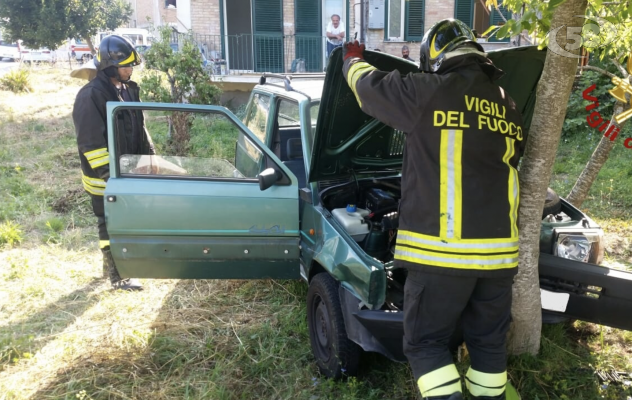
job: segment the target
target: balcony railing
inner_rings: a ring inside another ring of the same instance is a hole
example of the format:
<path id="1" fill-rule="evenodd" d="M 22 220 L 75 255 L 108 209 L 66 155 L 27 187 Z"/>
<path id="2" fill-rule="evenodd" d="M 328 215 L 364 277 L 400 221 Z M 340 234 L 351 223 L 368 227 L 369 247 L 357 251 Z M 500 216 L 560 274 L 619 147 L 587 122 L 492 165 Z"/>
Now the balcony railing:
<path id="1" fill-rule="evenodd" d="M 327 61 L 325 36 L 308 35 L 254 34 L 226 35 L 211 35 L 193 34 L 192 38 L 196 42 L 209 63 L 212 72 L 216 75 L 238 75 L 252 73 L 272 72 L 277 73 L 306 73 L 323 72 Z M 181 36 L 174 34 L 172 41 L 177 42 Z"/>

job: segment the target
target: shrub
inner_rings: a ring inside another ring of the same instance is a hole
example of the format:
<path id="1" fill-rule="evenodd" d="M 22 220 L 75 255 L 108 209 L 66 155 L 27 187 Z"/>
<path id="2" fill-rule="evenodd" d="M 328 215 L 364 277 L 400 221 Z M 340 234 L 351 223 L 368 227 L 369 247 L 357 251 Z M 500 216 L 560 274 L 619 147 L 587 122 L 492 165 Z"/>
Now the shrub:
<path id="1" fill-rule="evenodd" d="M 32 91 L 29 72 L 25 69 L 19 69 L 10 71 L 0 78 L 0 86 L 2 89 L 11 91 L 15 93 L 30 92 Z"/>
<path id="2" fill-rule="evenodd" d="M 22 242 L 22 232 L 18 224 L 10 221 L 0 224 L 0 245 L 5 244 L 9 246 L 13 246 L 14 244 Z"/>

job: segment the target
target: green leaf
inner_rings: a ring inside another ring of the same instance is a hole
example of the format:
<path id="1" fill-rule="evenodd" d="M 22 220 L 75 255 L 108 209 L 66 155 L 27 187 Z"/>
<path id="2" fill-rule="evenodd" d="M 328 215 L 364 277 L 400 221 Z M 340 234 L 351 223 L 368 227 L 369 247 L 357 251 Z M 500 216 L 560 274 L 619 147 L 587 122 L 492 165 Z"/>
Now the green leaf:
<path id="1" fill-rule="evenodd" d="M 496 33 L 496 37 L 500 39 L 501 39 L 508 35 L 507 34 L 509 30 L 509 24 L 504 24 Z"/>
<path id="2" fill-rule="evenodd" d="M 492 32 L 497 30 L 498 28 L 498 26 L 496 25 L 492 25 L 480 35 L 483 37 L 492 36 L 493 34 Z"/>
<path id="3" fill-rule="evenodd" d="M 593 4 L 596 9 L 600 8 L 602 4 L 602 0 L 593 0 Z"/>

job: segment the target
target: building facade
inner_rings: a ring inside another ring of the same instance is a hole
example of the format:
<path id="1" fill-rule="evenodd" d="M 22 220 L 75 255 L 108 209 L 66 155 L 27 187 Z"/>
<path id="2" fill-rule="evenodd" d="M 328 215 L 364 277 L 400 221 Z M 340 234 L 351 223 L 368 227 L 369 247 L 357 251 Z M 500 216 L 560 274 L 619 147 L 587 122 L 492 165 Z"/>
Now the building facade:
<path id="1" fill-rule="evenodd" d="M 125 0 L 131 5 L 133 12 L 127 26 L 129 28 L 150 28 L 154 26 L 168 25 L 177 26 L 177 0 Z"/>
<path id="2" fill-rule="evenodd" d="M 364 43 L 369 50 L 379 49 L 390 54 L 401 56 L 402 45 L 408 45 L 412 59 L 419 60 L 419 45 L 425 31 L 438 21 L 445 18 L 459 18 L 479 33 L 483 33 L 492 25 L 501 25 L 512 16 L 500 6 L 500 10 L 486 8 L 483 0 L 127 0 L 134 3 L 136 26 L 143 27 L 140 21 L 150 14 L 152 19 L 159 18 L 163 24 L 170 24 L 180 32 L 192 32 L 208 58 L 221 66 L 224 73 L 236 74 L 247 72 L 322 72 L 327 62 L 325 31 L 333 13 L 339 15 L 345 27 L 347 41 L 356 39 Z M 482 39 L 486 48 L 510 45 L 508 41 L 499 41 L 492 39 Z"/>

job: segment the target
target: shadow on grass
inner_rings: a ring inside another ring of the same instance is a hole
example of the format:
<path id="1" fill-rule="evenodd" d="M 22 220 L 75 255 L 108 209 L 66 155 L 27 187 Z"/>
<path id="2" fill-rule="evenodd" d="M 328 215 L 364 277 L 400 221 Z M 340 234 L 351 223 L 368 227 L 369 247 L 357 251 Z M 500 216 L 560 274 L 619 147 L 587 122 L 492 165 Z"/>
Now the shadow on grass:
<path id="1" fill-rule="evenodd" d="M 601 332 L 598 325 L 567 322 L 553 325 L 543 325 L 543 331 L 540 352 L 537 356 L 525 355 L 509 358 L 509 377 L 519 390 L 523 399 L 557 399 L 590 400 L 599 399 L 622 400 L 628 399 L 632 394 L 632 388 L 621 383 L 601 382 L 595 372 L 595 368 L 610 371 L 615 367 L 611 364 L 615 357 L 606 348 L 603 353 L 594 352 L 587 344 L 600 339 Z"/>
<path id="2" fill-rule="evenodd" d="M 102 283 L 102 279 L 94 278 L 87 285 L 59 298 L 34 314 L 25 319 L 0 327 L 0 370 L 19 359 L 29 357 L 45 346 L 49 341 L 55 338 L 57 334 L 61 333 L 88 309 L 98 301 L 98 296 L 89 293 Z"/>
<path id="3" fill-rule="evenodd" d="M 74 398 L 84 393 L 86 399 L 212 399 L 223 400 L 259 398 L 264 399 L 391 399 L 406 400 L 415 398 L 410 393 L 410 375 L 405 364 L 394 363 L 379 355 L 369 354 L 364 357 L 360 377 L 335 382 L 320 376 L 311 352 L 305 312 L 306 285 L 302 282 L 262 280 L 248 281 L 195 280 L 178 282 L 162 303 L 159 313 L 151 327 L 152 333 L 146 345 L 130 350 L 101 348 L 77 358 L 70 367 L 59 371 L 56 377 L 34 395 L 34 399 Z"/>

